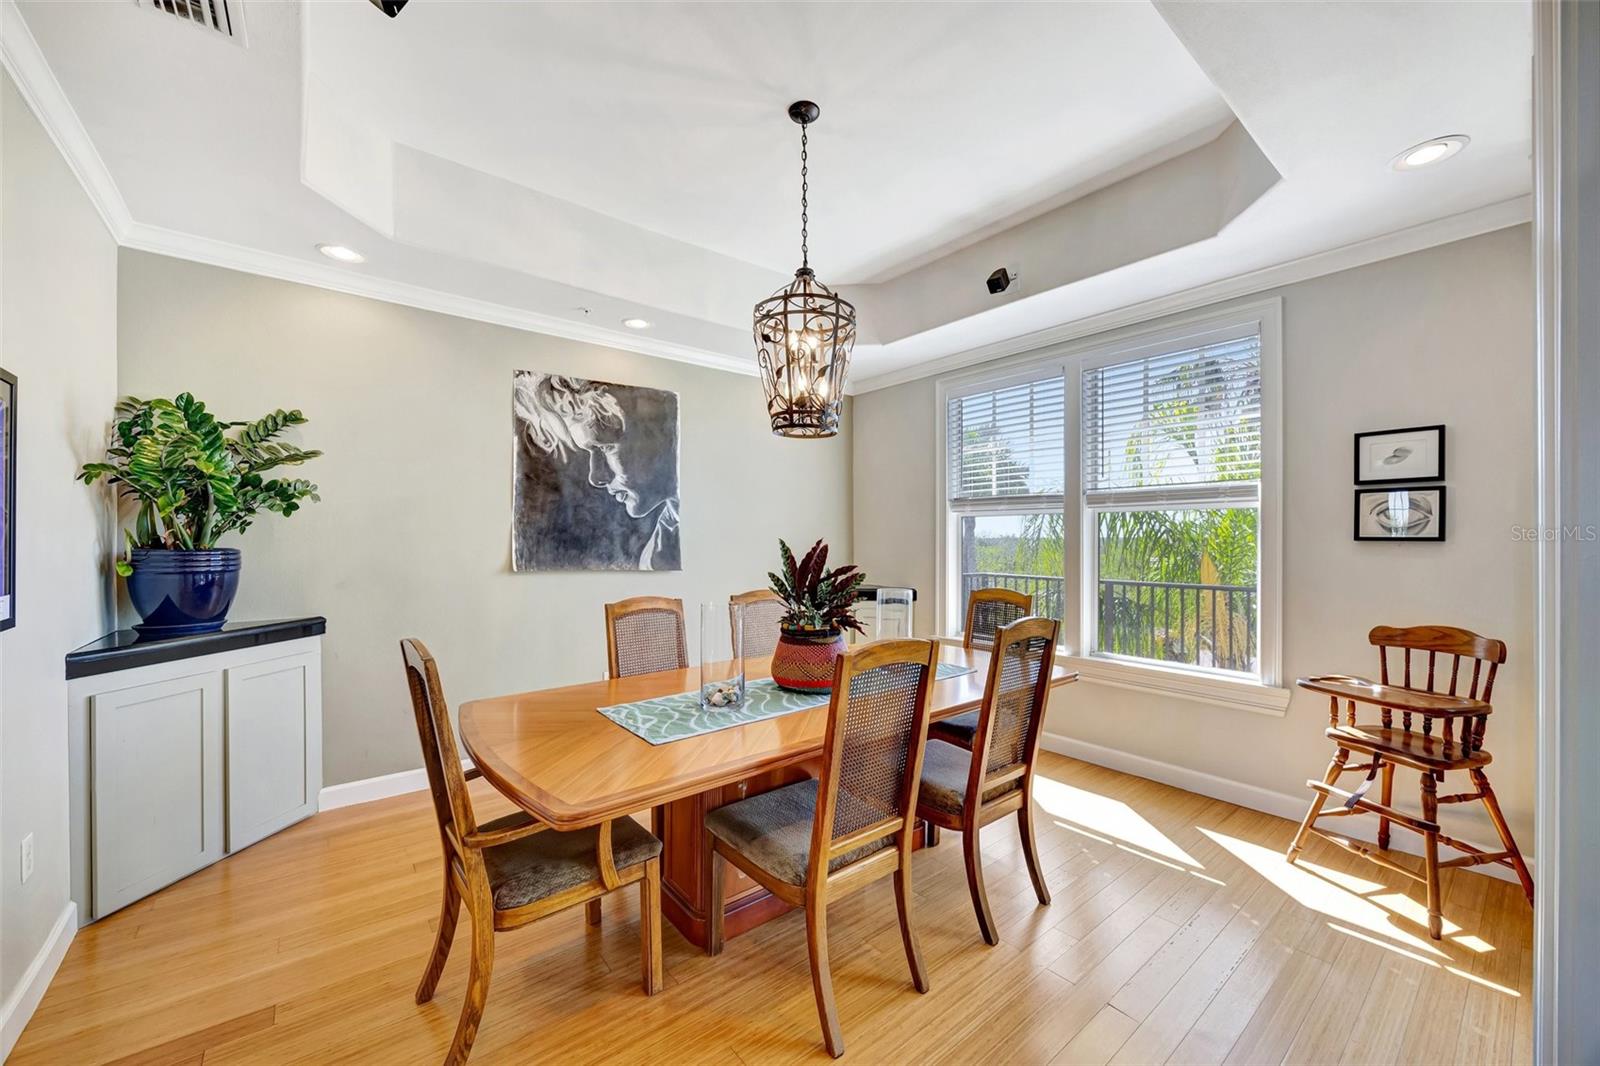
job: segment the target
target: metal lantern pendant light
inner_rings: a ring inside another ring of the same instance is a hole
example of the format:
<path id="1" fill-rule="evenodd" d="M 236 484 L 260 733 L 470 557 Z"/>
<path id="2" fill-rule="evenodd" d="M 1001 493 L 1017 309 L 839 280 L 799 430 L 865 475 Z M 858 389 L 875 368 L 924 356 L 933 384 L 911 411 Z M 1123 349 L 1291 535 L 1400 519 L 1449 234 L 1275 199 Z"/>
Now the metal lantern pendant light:
<path id="1" fill-rule="evenodd" d="M 753 331 L 773 433 L 785 437 L 820 438 L 834 436 L 838 432 L 848 366 L 856 335 L 855 308 L 818 280 L 808 265 L 808 126 L 818 118 L 821 110 L 811 101 L 797 101 L 788 107 L 788 116 L 801 126 L 801 230 L 802 264 L 792 283 L 755 305 Z"/>

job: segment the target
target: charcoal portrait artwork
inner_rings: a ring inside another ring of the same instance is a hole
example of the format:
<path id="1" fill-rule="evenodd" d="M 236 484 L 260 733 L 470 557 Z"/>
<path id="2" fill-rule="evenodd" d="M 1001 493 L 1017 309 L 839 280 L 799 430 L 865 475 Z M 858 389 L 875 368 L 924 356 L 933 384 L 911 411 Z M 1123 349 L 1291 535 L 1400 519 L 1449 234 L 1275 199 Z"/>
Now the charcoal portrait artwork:
<path id="1" fill-rule="evenodd" d="M 513 568 L 518 571 L 603 570 L 681 570 L 679 535 L 679 406 L 676 392 L 528 371 L 515 371 L 513 383 L 513 418 L 515 458 L 512 546 Z"/>

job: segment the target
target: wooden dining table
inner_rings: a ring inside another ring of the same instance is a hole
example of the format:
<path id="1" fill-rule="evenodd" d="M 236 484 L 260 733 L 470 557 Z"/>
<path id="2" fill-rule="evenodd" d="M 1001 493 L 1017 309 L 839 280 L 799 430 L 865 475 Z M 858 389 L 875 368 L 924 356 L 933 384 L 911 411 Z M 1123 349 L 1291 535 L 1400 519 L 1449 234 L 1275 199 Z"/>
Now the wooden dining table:
<path id="1" fill-rule="evenodd" d="M 599 708 L 698 690 L 699 670 L 684 669 L 474 700 L 461 705 L 460 730 L 465 748 L 484 778 L 522 809 L 558 830 L 579 829 L 651 809 L 657 811 L 653 827 L 663 841 L 663 913 L 693 944 L 706 946 L 711 857 L 704 844 L 703 815 L 719 806 L 818 774 L 829 705 L 653 745 L 599 713 Z M 936 721 L 980 706 L 991 658 L 987 651 L 946 644 L 941 647 L 941 661 L 971 667 L 969 672 L 934 682 L 931 716 Z M 735 936 L 789 909 L 783 902 L 730 867 L 725 887 L 725 936 Z M 748 679 L 770 676 L 768 658 L 746 660 Z M 1077 673 L 1058 666 L 1052 671 L 1052 687 L 1077 680 Z"/>

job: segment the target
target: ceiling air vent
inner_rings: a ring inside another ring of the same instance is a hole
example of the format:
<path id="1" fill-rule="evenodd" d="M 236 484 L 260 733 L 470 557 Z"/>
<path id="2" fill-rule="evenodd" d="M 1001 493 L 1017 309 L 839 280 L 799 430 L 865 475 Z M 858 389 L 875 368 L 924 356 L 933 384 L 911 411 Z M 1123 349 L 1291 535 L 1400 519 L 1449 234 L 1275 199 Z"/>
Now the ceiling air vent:
<path id="1" fill-rule="evenodd" d="M 230 39 L 243 43 L 242 0 L 135 0 L 142 6 L 171 15 L 182 21 L 203 27 Z"/>

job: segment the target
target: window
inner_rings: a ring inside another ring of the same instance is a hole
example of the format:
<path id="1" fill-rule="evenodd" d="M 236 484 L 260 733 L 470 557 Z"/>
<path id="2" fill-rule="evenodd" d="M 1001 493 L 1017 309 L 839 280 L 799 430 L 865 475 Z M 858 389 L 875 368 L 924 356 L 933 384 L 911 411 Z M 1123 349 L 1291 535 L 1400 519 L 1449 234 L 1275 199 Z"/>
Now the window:
<path id="1" fill-rule="evenodd" d="M 1278 686 L 1280 548 L 1279 535 L 1281 311 L 1277 300 L 1194 314 L 1158 329 L 1132 329 L 1058 347 L 1007 363 L 1003 376 L 988 368 L 941 380 L 937 392 L 945 434 L 941 477 L 940 579 L 936 595 L 942 633 L 959 632 L 967 598 L 975 587 L 1000 586 L 1031 593 L 1038 613 L 1061 619 L 1063 651 L 1085 678 L 1281 715 L 1289 694 Z"/>
<path id="2" fill-rule="evenodd" d="M 1090 622 L 1093 653 L 1260 676 L 1259 545 L 1262 450 L 1261 337 L 1253 331 L 1244 336 L 1087 367 L 1082 371 L 1082 491 L 1089 570 L 1096 596 Z"/>
<path id="3" fill-rule="evenodd" d="M 959 598 L 955 626 L 965 623 L 960 610 L 975 587 L 1005 587 L 1033 595 L 1035 613 L 1061 619 L 1064 607 L 1064 448 L 1065 426 L 1064 378 L 1056 375 L 949 397 L 947 404 L 947 501 L 954 528 L 954 588 Z"/>

